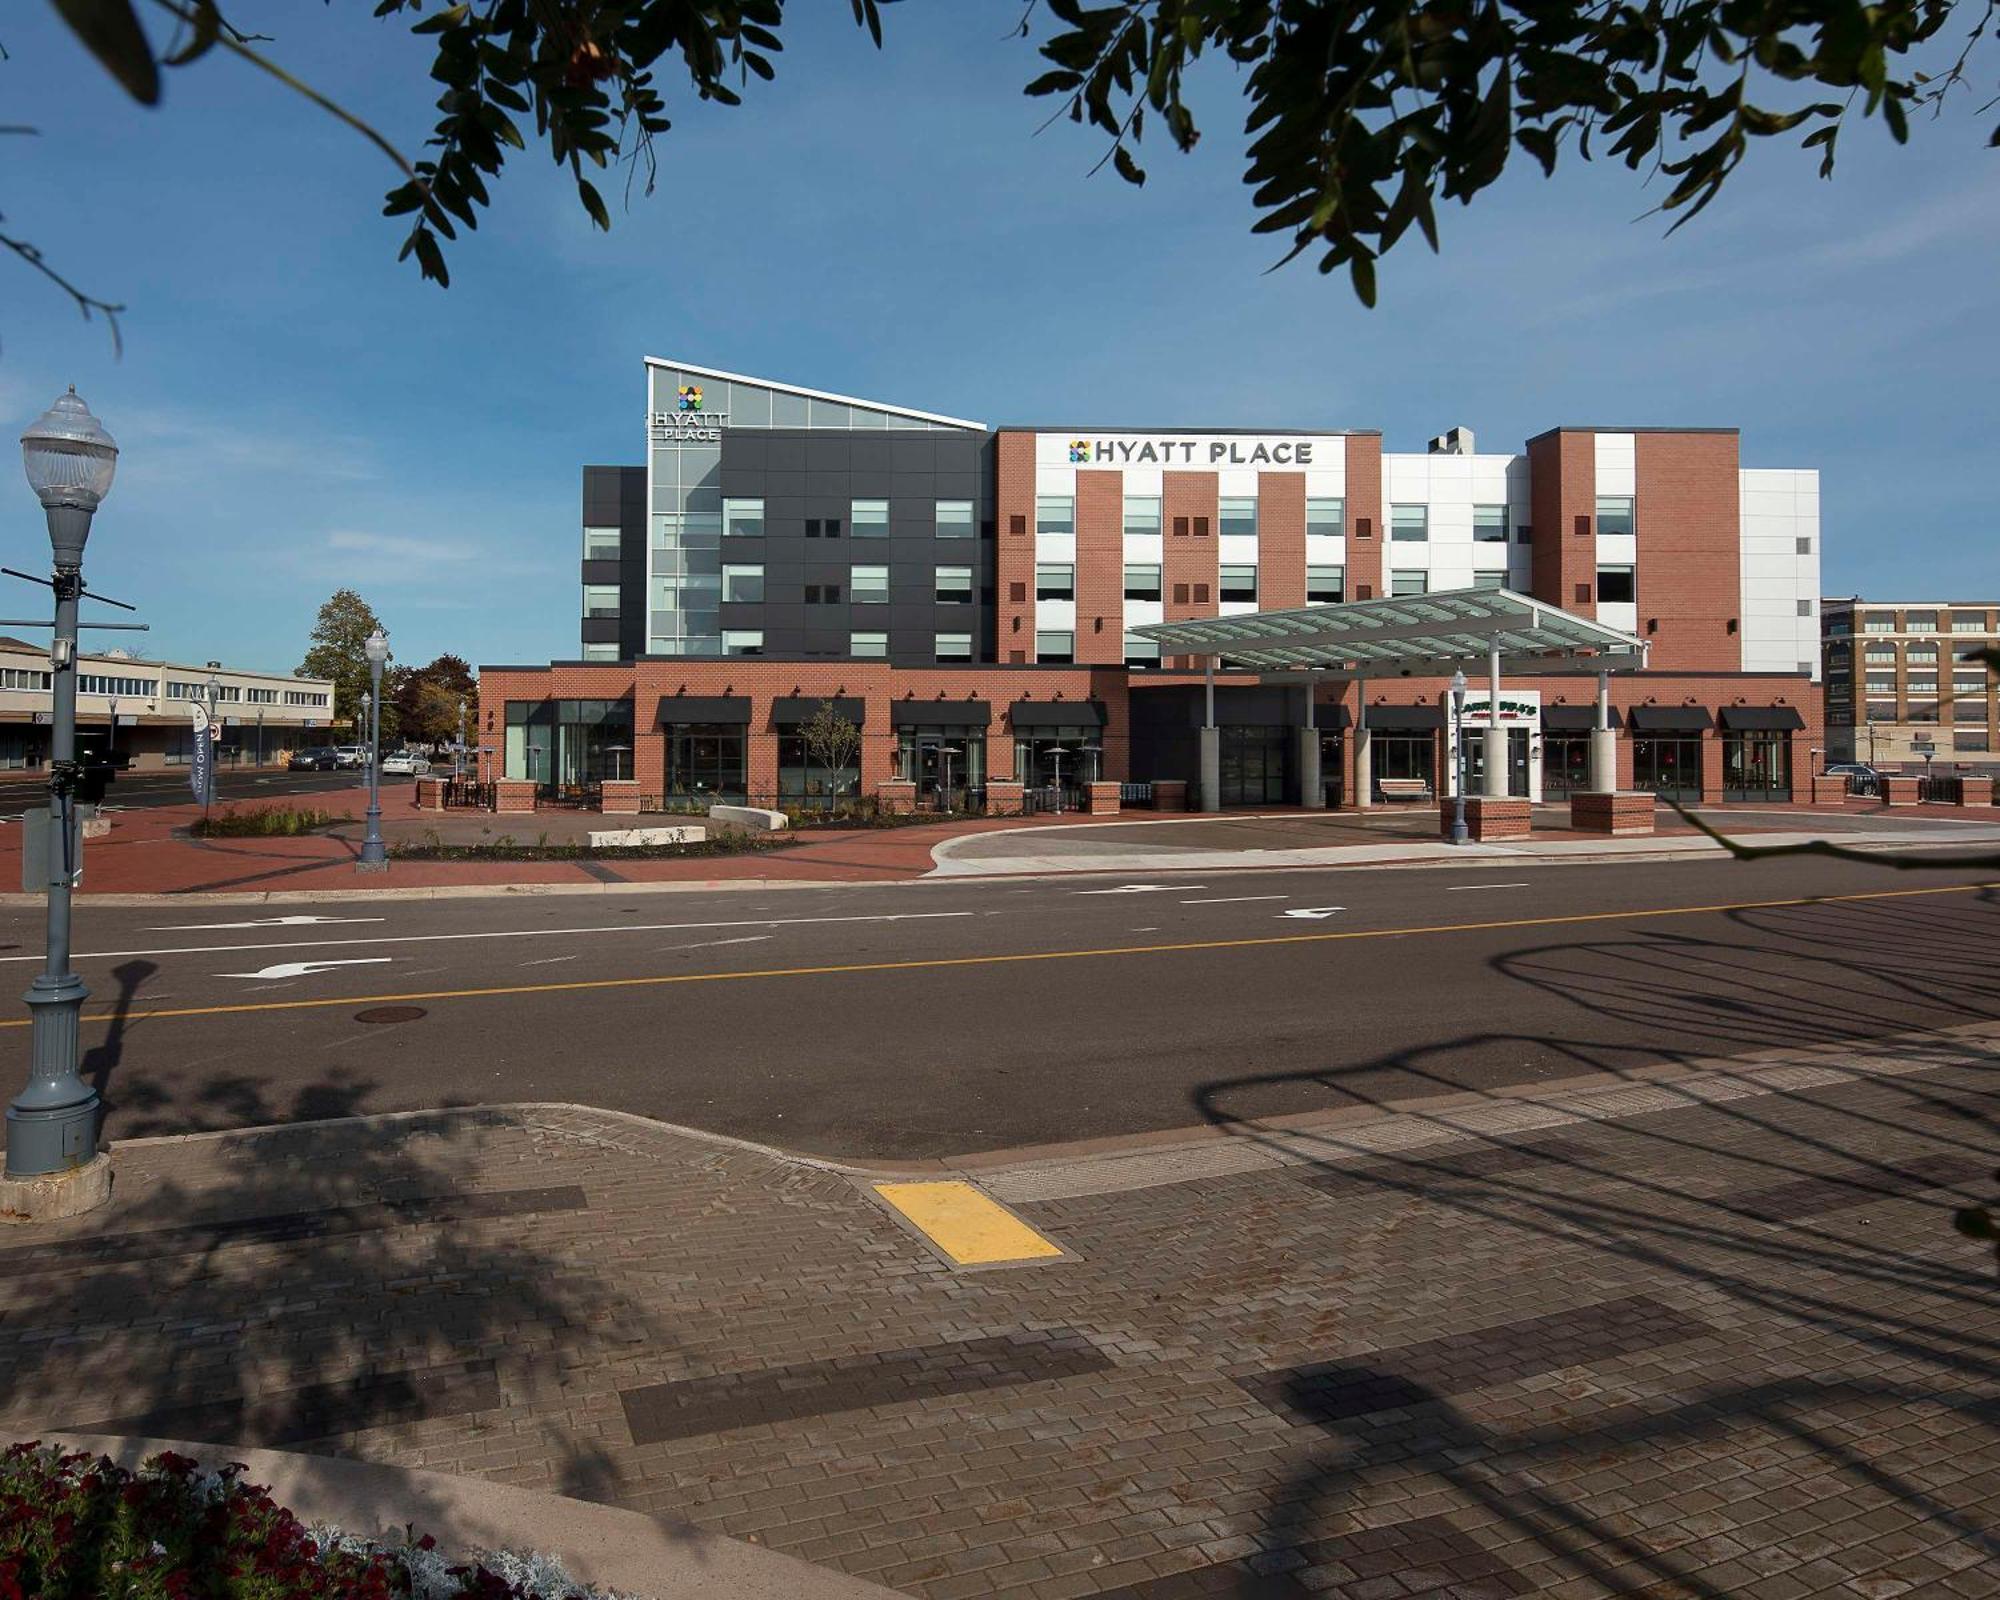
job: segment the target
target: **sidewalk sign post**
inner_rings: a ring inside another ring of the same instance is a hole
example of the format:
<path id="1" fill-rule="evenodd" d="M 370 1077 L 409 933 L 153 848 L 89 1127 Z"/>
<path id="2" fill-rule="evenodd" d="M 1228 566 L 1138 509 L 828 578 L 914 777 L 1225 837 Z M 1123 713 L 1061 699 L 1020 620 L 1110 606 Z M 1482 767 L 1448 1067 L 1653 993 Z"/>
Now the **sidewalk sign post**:
<path id="1" fill-rule="evenodd" d="M 388 654 L 387 638 L 378 626 L 365 641 L 364 650 L 370 667 L 371 690 L 364 692 L 363 709 L 368 731 L 368 804 L 366 814 L 366 832 L 356 870 L 383 871 L 387 866 L 385 846 L 381 833 L 380 780 L 380 721 L 382 673 Z"/>

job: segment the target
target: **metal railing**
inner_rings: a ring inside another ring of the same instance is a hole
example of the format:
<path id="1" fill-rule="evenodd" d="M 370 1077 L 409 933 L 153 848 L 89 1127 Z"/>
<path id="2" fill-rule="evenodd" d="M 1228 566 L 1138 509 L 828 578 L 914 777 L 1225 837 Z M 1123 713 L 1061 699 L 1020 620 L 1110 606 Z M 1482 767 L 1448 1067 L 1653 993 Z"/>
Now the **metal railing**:
<path id="1" fill-rule="evenodd" d="M 446 809 L 471 809 L 492 811 L 496 808 L 496 790 L 494 784 L 459 778 L 447 778 L 443 784 L 441 804 Z"/>
<path id="2" fill-rule="evenodd" d="M 1926 776 L 1918 778 L 1918 797 L 1921 802 L 1957 804 L 1962 800 L 1964 779 L 1957 776 Z"/>
<path id="3" fill-rule="evenodd" d="M 1155 801 L 1154 784 L 1150 781 L 1144 782 L 1125 782 L 1120 784 L 1120 805 L 1151 804 Z"/>

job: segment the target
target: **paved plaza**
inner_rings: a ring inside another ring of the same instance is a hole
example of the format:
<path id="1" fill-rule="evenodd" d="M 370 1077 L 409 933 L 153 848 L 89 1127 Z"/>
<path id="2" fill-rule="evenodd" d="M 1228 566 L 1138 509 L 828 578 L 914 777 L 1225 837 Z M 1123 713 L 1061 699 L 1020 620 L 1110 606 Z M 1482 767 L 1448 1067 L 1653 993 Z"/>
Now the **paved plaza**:
<path id="1" fill-rule="evenodd" d="M 864 1174 L 577 1107 L 492 1107 L 123 1144 L 114 1204 L 90 1218 L 0 1237 L 0 1431 L 19 1438 L 58 1428 L 309 1450 L 478 1476 L 678 1517 L 930 1600 L 960 1597 L 1427 1596 L 1968 1597 L 2000 1593 L 2000 1381 L 1992 1252 L 1952 1230 L 1952 1207 L 1992 1194 L 2000 1031 L 1985 1027 L 1584 1080 L 996 1159 L 963 1172 L 1066 1253 L 1025 1266 L 959 1270 L 881 1203 Z"/>

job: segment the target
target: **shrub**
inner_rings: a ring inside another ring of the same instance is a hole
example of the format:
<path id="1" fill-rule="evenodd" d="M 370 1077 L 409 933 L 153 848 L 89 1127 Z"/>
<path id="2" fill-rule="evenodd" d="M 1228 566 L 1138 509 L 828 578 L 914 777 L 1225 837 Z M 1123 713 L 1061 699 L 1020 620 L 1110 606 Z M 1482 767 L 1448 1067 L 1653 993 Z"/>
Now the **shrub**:
<path id="1" fill-rule="evenodd" d="M 135 1474 L 109 1461 L 28 1443 L 11 1446 L 0 1459 L 0 1600 L 403 1600 L 585 1600 L 588 1592 L 570 1582 L 555 1562 L 504 1556 L 495 1559 L 506 1575 L 477 1564 L 447 1565 L 428 1536 L 401 1546 L 383 1546 L 303 1523 L 259 1487 L 242 1482 L 236 1464 L 214 1473 L 171 1451 L 150 1459 Z"/>
<path id="2" fill-rule="evenodd" d="M 245 811 L 231 809 L 197 820 L 189 830 L 194 837 L 298 837 L 337 823 L 352 821 L 351 817 L 322 810 L 274 807 Z"/>

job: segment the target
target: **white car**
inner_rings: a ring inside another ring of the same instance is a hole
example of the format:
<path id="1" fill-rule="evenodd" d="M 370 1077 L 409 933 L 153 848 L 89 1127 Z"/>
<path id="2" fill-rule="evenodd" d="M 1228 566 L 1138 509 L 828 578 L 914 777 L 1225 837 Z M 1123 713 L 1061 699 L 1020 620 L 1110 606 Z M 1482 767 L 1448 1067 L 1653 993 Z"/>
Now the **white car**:
<path id="1" fill-rule="evenodd" d="M 336 757 L 340 768 L 344 769 L 365 767 L 367 763 L 368 747 L 361 745 L 336 746 Z"/>
<path id="2" fill-rule="evenodd" d="M 396 774 L 417 776 L 427 774 L 431 768 L 429 760 L 421 755 L 410 752 L 399 752 L 384 756 L 381 763 L 381 772 L 386 775 Z"/>

